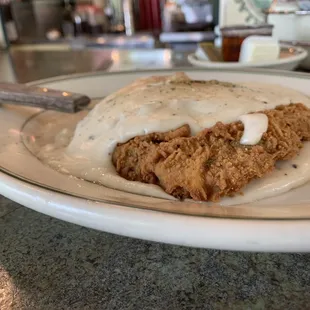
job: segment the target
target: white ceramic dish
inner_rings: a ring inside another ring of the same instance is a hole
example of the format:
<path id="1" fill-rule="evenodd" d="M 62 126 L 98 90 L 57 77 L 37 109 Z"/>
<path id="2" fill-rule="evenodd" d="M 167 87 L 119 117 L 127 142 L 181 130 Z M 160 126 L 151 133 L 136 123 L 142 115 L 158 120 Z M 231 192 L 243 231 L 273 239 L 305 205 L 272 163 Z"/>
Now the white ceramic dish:
<path id="1" fill-rule="evenodd" d="M 307 70 L 310 70 L 310 41 L 285 41 L 286 44 L 290 44 L 291 45 L 300 47 L 304 49 L 308 52 L 308 56 L 301 62 L 300 67 Z"/>
<path id="2" fill-rule="evenodd" d="M 307 58 L 308 52 L 303 48 L 290 45 L 281 45 L 280 58 L 274 61 L 263 62 L 251 63 L 227 62 L 214 62 L 208 61 L 204 59 L 199 58 L 194 52 L 188 56 L 188 61 L 193 65 L 197 67 L 212 69 L 230 69 L 240 70 L 248 68 L 265 68 L 283 70 L 294 70 L 303 60 Z"/>
<path id="3" fill-rule="evenodd" d="M 35 210 L 63 220 L 100 230 L 127 236 L 169 243 L 189 246 L 235 250 L 262 251 L 310 251 L 310 192 L 308 184 L 277 197 L 266 199 L 250 204 L 227 207 L 190 202 L 170 201 L 118 191 L 61 174 L 42 164 L 32 153 L 34 147 L 39 147 L 37 137 L 51 136 L 65 126 L 74 125 L 80 116 L 76 115 L 70 116 L 55 112 L 47 112 L 32 108 L 0 106 L 0 193 L 5 196 L 19 203 Z M 142 76 L 171 74 L 173 71 L 154 71 L 83 75 L 63 77 L 37 82 L 41 86 L 81 92 L 94 98 L 101 98 Z M 234 82 L 245 81 L 272 83 L 294 88 L 310 95 L 309 83 L 310 79 L 307 75 L 263 70 L 252 70 L 243 72 L 215 70 L 211 71 L 191 69 L 186 71 L 193 79 L 216 79 Z"/>

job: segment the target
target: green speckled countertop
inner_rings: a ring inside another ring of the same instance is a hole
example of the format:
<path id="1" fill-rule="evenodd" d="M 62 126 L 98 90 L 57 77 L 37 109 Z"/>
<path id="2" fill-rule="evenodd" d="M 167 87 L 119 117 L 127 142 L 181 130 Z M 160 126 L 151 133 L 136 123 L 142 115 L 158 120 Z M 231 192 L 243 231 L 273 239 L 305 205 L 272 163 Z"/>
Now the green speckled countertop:
<path id="1" fill-rule="evenodd" d="M 249 310 L 268 309 L 298 309 L 305 310 L 310 308 L 310 254 L 287 254 L 245 253 L 188 248 L 137 240 L 96 231 L 61 221 L 36 212 L 21 206 L 0 196 L 0 309 L 54 310 L 67 309 L 116 309 L 171 310 L 194 309 L 244 309 Z M 48 51 L 30 51 L 25 52 L 19 51 L 10 55 L 0 53 L 0 76 L 2 80 L 26 82 L 30 80 L 66 73 L 106 69 L 110 66 L 103 62 L 93 62 L 91 55 L 84 51 L 81 56 L 71 51 L 61 51 L 62 55 Z M 74 67 L 76 62 L 80 57 L 84 57 L 84 65 L 80 68 Z M 102 60 L 107 58 L 107 52 L 102 52 Z M 50 69 L 56 61 L 58 68 Z"/>
<path id="2" fill-rule="evenodd" d="M 246 310 L 271 309 L 309 309 L 310 295 L 310 254 L 266 254 L 232 252 L 189 248 L 136 240 L 87 229 L 52 218 L 20 206 L 4 198 L 0 198 L 0 309 L 58 310 L 63 309 L 153 309 L 175 310 L 190 309 L 242 309 Z"/>

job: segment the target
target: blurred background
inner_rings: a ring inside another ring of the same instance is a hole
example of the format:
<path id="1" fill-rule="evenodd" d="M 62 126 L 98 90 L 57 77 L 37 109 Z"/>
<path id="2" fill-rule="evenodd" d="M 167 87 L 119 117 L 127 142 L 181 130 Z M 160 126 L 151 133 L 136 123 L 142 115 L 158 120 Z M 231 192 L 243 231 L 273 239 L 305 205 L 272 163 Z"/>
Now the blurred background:
<path id="1" fill-rule="evenodd" d="M 1 0 L 1 16 L 8 39 L 12 43 L 40 43 L 66 41 L 74 43 L 75 39 L 84 39 L 83 44 L 111 45 L 109 38 L 124 34 L 131 37 L 137 34 L 149 35 L 148 40 L 145 36 L 142 41 L 146 47 L 151 47 L 154 39 L 158 39 L 162 32 L 170 33 L 181 32 L 199 32 L 203 34 L 202 38 L 212 38 L 213 26 L 218 23 L 219 10 L 218 1 L 214 0 L 180 0 L 176 1 L 164 0 Z"/>
<path id="2" fill-rule="evenodd" d="M 119 68 L 122 63 L 122 69 L 126 68 L 126 62 L 131 61 L 142 62 L 145 68 L 145 62 L 151 63 L 158 68 L 158 66 L 166 67 L 169 60 L 169 67 L 175 63 L 187 65 L 187 54 L 194 51 L 199 43 L 204 42 L 216 43 L 220 36 L 219 28 L 231 25 L 252 25 L 269 23 L 274 25 L 273 33 L 279 40 L 310 49 L 310 1 L 278 0 L 139 0 L 0 0 L 0 46 L 3 51 L 9 51 L 9 58 L 14 60 L 13 69 L 18 81 L 24 82 L 36 78 L 43 78 L 39 67 L 50 65 L 49 70 L 41 68 L 52 76 L 56 75 L 105 69 L 109 67 Z M 91 55 L 85 52 L 90 49 L 95 52 Z M 140 52 L 128 55 L 128 50 Z M 26 71 L 31 67 L 32 73 Z M 57 64 L 56 69 L 52 64 Z"/>

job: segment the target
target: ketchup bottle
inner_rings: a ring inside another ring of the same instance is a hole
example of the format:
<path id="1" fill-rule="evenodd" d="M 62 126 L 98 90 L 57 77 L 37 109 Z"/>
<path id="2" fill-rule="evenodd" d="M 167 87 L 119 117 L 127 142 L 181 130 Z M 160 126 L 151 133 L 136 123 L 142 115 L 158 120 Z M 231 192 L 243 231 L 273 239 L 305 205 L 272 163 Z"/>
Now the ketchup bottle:
<path id="1" fill-rule="evenodd" d="M 139 0 L 139 8 L 140 16 L 138 26 L 139 30 L 146 31 L 151 31 L 156 33 L 161 31 L 162 26 L 161 19 L 161 11 L 162 9 L 161 4 L 161 0 Z"/>

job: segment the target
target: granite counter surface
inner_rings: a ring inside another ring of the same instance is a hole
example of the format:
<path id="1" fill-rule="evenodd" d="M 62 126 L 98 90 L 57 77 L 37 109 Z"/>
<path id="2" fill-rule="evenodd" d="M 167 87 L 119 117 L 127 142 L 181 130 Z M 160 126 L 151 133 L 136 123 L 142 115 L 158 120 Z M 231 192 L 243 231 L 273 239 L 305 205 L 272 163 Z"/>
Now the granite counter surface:
<path id="1" fill-rule="evenodd" d="M 0 309 L 52 310 L 71 309 L 105 309 L 109 310 L 138 309 L 149 310 L 216 309 L 256 310 L 263 309 L 310 309 L 310 254 L 290 254 L 244 253 L 190 248 L 161 244 L 122 237 L 81 227 L 46 216 L 21 206 L 0 196 Z M 70 72 L 79 57 L 70 57 L 70 52 L 61 54 L 45 53 L 39 54 L 29 51 L 25 54 L 19 52 L 9 56 L 0 54 L 0 79 L 24 82 L 34 79 Z M 99 62 L 95 69 L 101 70 L 106 64 Z M 24 65 L 12 69 L 10 62 Z M 92 70 L 84 63 L 80 71 Z M 54 62 L 58 67 L 54 71 L 49 69 Z M 82 52 L 85 61 L 92 58 Z M 51 56 L 54 60 L 49 62 Z"/>
<path id="2" fill-rule="evenodd" d="M 310 295 L 310 254 L 281 254 L 233 252 L 190 248 L 161 244 L 122 237 L 77 226 L 41 214 L 0 197 L 0 310 L 13 309 L 41 310 L 66 309 L 143 309 L 156 310 L 167 309 L 171 310 L 194 309 L 254 309 L 309 309 Z"/>

